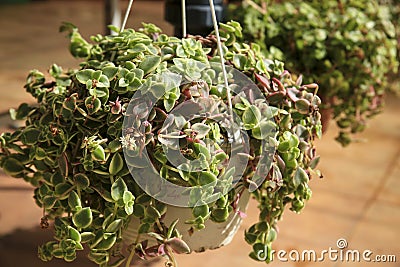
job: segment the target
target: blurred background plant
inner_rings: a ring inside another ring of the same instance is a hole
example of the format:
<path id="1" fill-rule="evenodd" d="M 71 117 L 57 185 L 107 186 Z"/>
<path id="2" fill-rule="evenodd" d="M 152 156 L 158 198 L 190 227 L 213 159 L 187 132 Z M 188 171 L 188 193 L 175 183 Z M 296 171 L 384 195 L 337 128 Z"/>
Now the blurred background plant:
<path id="1" fill-rule="evenodd" d="M 375 1 L 343 0 L 315 1 L 316 0 L 296 1 L 245 0 L 230 6 L 230 16 L 242 23 L 246 40 L 258 43 L 265 52 L 265 54 L 286 62 L 286 66 L 291 72 L 306 76 L 305 82 L 317 82 L 320 86 L 319 94 L 324 103 L 323 117 L 325 129 L 328 119 L 332 116 L 340 129 L 336 140 L 345 146 L 356 140 L 354 134 L 361 132 L 365 129 L 369 119 L 382 111 L 384 94 L 389 90 L 387 74 L 391 72 L 393 77 L 398 70 L 398 61 L 396 31 L 391 19 L 393 15 L 398 21 L 399 4 L 397 0 L 392 1 L 392 6 Z"/>
<path id="2" fill-rule="evenodd" d="M 380 4 L 385 5 L 387 5 L 391 13 L 391 16 L 392 22 L 395 28 L 397 41 L 397 59 L 400 63 L 400 1 L 398 0 L 380 0 Z M 390 90 L 398 96 L 400 94 L 400 90 L 396 88 L 398 88 L 399 79 L 398 72 L 399 71 L 397 68 L 397 72 L 393 72 L 389 74 L 389 84 Z"/>

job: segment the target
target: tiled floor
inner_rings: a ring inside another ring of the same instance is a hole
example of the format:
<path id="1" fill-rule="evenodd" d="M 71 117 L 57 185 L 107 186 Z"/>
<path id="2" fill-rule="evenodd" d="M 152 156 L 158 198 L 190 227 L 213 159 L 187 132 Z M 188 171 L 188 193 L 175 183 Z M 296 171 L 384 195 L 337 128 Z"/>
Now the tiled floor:
<path id="1" fill-rule="evenodd" d="M 347 148 L 341 148 L 334 140 L 334 126 L 317 145 L 322 159 L 320 167 L 326 178 L 312 181 L 313 197 L 301 215 L 287 213 L 280 225 L 280 233 L 275 245 L 275 250 L 312 249 L 319 252 L 330 247 L 336 249 L 336 242 L 340 237 L 347 240 L 349 249 L 370 250 L 377 254 L 392 254 L 397 256 L 397 263 L 370 263 L 334 262 L 327 259 L 323 262 L 274 262 L 270 266 L 385 266 L 389 267 L 400 266 L 400 99 L 389 97 L 385 112 L 373 120 L 368 130 L 362 136 L 367 142 L 353 144 Z M 70 21 L 77 25 L 86 36 L 100 32 L 103 30 L 101 1 L 66 1 L 62 2 L 50 1 L 40 1 L 33 4 L 21 5 L 0 6 L 0 113 L 22 101 L 30 101 L 22 87 L 28 69 L 36 68 L 43 71 L 54 62 L 66 67 L 73 67 L 77 63 L 67 52 L 65 35 L 56 32 L 61 21 Z M 40 230 L 38 226 L 42 212 L 33 204 L 31 189 L 21 181 L 9 178 L 0 173 L 0 267 L 24 266 L 28 267 L 51 266 L 93 266 L 83 259 L 72 265 L 61 262 L 41 263 L 36 256 L 36 245 L 51 238 L 51 233 Z M 190 256 L 184 255 L 177 257 L 181 266 L 195 267 L 206 266 L 265 266 L 265 264 L 254 262 L 247 257 L 249 248 L 243 240 L 243 232 L 257 217 L 256 203 L 251 203 L 248 214 L 238 234 L 230 245 L 220 249 Z M 171 33 L 173 29 L 162 20 L 163 12 L 162 4 L 158 2 L 142 2 L 135 3 L 129 26 L 138 27 L 141 21 L 155 22 Z M 0 127 L 4 128 L 5 120 L 0 117 Z M 161 261 L 153 266 L 164 266 Z"/>

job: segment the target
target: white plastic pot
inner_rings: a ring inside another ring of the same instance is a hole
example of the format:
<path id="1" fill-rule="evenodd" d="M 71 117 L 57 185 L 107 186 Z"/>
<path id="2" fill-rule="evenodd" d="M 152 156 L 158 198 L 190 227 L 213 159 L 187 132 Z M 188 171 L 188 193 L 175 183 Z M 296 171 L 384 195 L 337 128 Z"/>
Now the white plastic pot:
<path id="1" fill-rule="evenodd" d="M 185 221 L 193 219 L 191 208 L 168 206 L 166 215 L 163 221 L 166 225 L 170 225 L 175 220 L 179 218 L 176 228 L 182 234 L 182 238 L 190 248 L 192 252 L 202 252 L 206 250 L 219 248 L 230 243 L 237 232 L 240 226 L 242 219 L 237 212 L 232 212 L 226 221 L 221 223 L 217 223 L 210 220 L 206 220 L 204 229 L 189 234 L 190 225 L 184 223 Z M 126 244 L 132 243 L 137 238 L 137 229 L 139 225 L 139 220 L 133 217 L 131 220 L 129 225 L 124 234 L 124 240 Z M 245 212 L 248 205 L 250 194 L 246 189 L 242 194 L 238 204 L 239 210 Z M 140 240 L 147 239 L 144 235 Z M 149 244 L 150 245 L 156 245 L 154 244 Z"/>

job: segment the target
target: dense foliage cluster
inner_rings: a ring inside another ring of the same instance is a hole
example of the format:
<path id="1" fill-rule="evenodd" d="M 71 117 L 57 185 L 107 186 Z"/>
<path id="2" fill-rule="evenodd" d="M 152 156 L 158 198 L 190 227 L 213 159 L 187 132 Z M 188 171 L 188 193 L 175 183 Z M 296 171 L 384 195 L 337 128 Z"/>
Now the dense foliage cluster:
<path id="1" fill-rule="evenodd" d="M 333 115 L 340 129 L 337 139 L 342 145 L 348 145 L 352 139 L 352 134 L 364 131 L 369 118 L 381 112 L 383 103 L 382 98 L 387 88 L 387 81 L 386 74 L 391 71 L 396 71 L 398 66 L 396 47 L 397 43 L 394 26 L 391 21 L 389 5 L 379 4 L 378 1 L 344 0 L 314 1 L 248 0 L 239 5 L 232 6 L 232 16 L 243 24 L 244 34 L 247 39 L 260 45 L 265 54 L 283 60 L 290 71 L 299 74 L 303 74 L 306 82 L 317 82 L 320 86 L 319 94 L 327 109 L 333 109 Z"/>
<path id="2" fill-rule="evenodd" d="M 181 103 L 206 97 L 222 105 L 213 109 L 216 115 L 229 120 L 227 89 L 223 85 L 219 67 L 209 68 L 219 62 L 214 34 L 207 37 L 193 36 L 182 39 L 168 36 L 151 23 L 138 31 L 127 29 L 114 36 L 94 35 L 88 43 L 72 25 L 64 25 L 63 30 L 70 33 L 70 49 L 73 56 L 84 59 L 79 68 L 66 71 L 54 64 L 49 71 L 50 79 L 36 69 L 29 74 L 25 88 L 38 102 L 34 105 L 23 104 L 11 114 L 15 119 L 26 120 L 25 126 L 11 133 L 3 133 L 0 137 L 0 165 L 7 174 L 24 180 L 35 186 L 35 201 L 43 210 L 42 227 L 48 227 L 48 221 L 54 221 L 55 239 L 38 248 L 40 257 L 46 261 L 56 257 L 72 262 L 76 257 L 76 252 L 86 246 L 89 250 L 88 258 L 100 266 L 118 266 L 125 261 L 128 266 L 134 254 L 144 258 L 165 254 L 173 263 L 172 252 L 181 253 L 190 251 L 178 231 L 204 231 L 204 221 L 224 222 L 232 212 L 239 212 L 235 204 L 243 190 L 254 189 L 253 196 L 259 202 L 260 220 L 246 231 L 245 240 L 253 246 L 252 257 L 256 259 L 265 246 L 270 247 L 277 234 L 276 225 L 287 205 L 295 212 L 301 211 L 312 193 L 307 183 L 313 174 L 320 174 L 315 168 L 319 161 L 313 141 L 315 137 L 321 135 L 318 89 L 316 84 L 302 85 L 301 79 L 294 81 L 280 61 L 265 59 L 258 44 L 246 44 L 240 39 L 242 30 L 237 22 L 220 25 L 227 65 L 242 72 L 257 85 L 264 99 L 255 99 L 244 89 L 238 92 L 233 89 L 235 85 L 232 80 L 232 110 L 241 121 L 239 130 L 248 134 L 250 141 L 249 151 L 241 155 L 247 162 L 242 177 L 233 190 L 224 190 L 226 182 L 232 182 L 233 170 L 227 168 L 227 163 L 232 156 L 227 130 L 210 118 L 197 118 L 191 121 L 179 116 L 167 116 Z M 178 185 L 192 187 L 191 195 L 193 220 L 187 221 L 188 229 L 175 229 L 176 222 L 165 226 L 163 219 L 169 207 L 145 193 L 132 178 L 130 172 L 141 169 L 141 165 L 124 158 L 124 152 L 133 155 L 141 154 L 145 148 L 153 165 L 164 179 Z M 188 159 L 196 161 L 203 171 L 175 167 L 166 157 L 163 145 L 168 149 L 180 151 Z M 263 141 L 272 146 L 271 168 L 260 174 L 263 182 L 256 190 L 257 174 L 254 168 L 261 159 Z M 157 75 L 174 70 L 183 74 L 189 82 L 167 84 L 157 80 Z M 123 247 L 124 231 L 132 217 L 138 218 L 137 239 Z M 154 100 L 154 108 L 149 109 L 139 101 L 133 109 L 128 109 L 131 98 Z M 177 124 L 180 131 L 164 134 L 166 118 L 174 118 L 166 124 Z M 131 118 L 129 128 L 123 128 L 124 117 Z M 209 203 L 204 202 L 204 197 L 213 195 L 217 199 Z M 207 192 L 196 190 L 196 186 L 205 186 Z M 171 139 L 179 139 L 178 147 L 171 143 Z M 155 239 L 157 246 L 150 246 L 150 239 Z M 265 135 L 268 129 L 274 129 L 273 134 Z M 144 122 L 136 118 L 147 118 Z"/>

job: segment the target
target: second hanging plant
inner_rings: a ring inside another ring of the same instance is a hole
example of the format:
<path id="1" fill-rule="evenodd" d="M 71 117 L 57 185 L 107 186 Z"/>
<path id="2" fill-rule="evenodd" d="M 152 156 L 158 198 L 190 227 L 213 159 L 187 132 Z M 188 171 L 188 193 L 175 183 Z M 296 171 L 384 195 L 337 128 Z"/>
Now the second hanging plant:
<path id="1" fill-rule="evenodd" d="M 285 61 L 287 68 L 294 73 L 304 75 L 304 82 L 317 82 L 320 86 L 319 94 L 323 101 L 323 107 L 328 115 L 331 110 L 332 116 L 340 130 L 336 140 L 345 146 L 356 139 L 354 134 L 361 132 L 366 128 L 369 119 L 382 111 L 383 105 L 383 97 L 388 90 L 387 79 L 386 75 L 392 71 L 396 72 L 398 65 L 396 48 L 397 44 L 395 29 L 391 21 L 389 6 L 381 4 L 377 1 L 343 0 L 315 1 L 316 0 L 298 1 L 264 0 L 245 0 L 231 6 L 231 16 L 242 23 L 246 39 L 258 43 L 265 54 Z"/>

